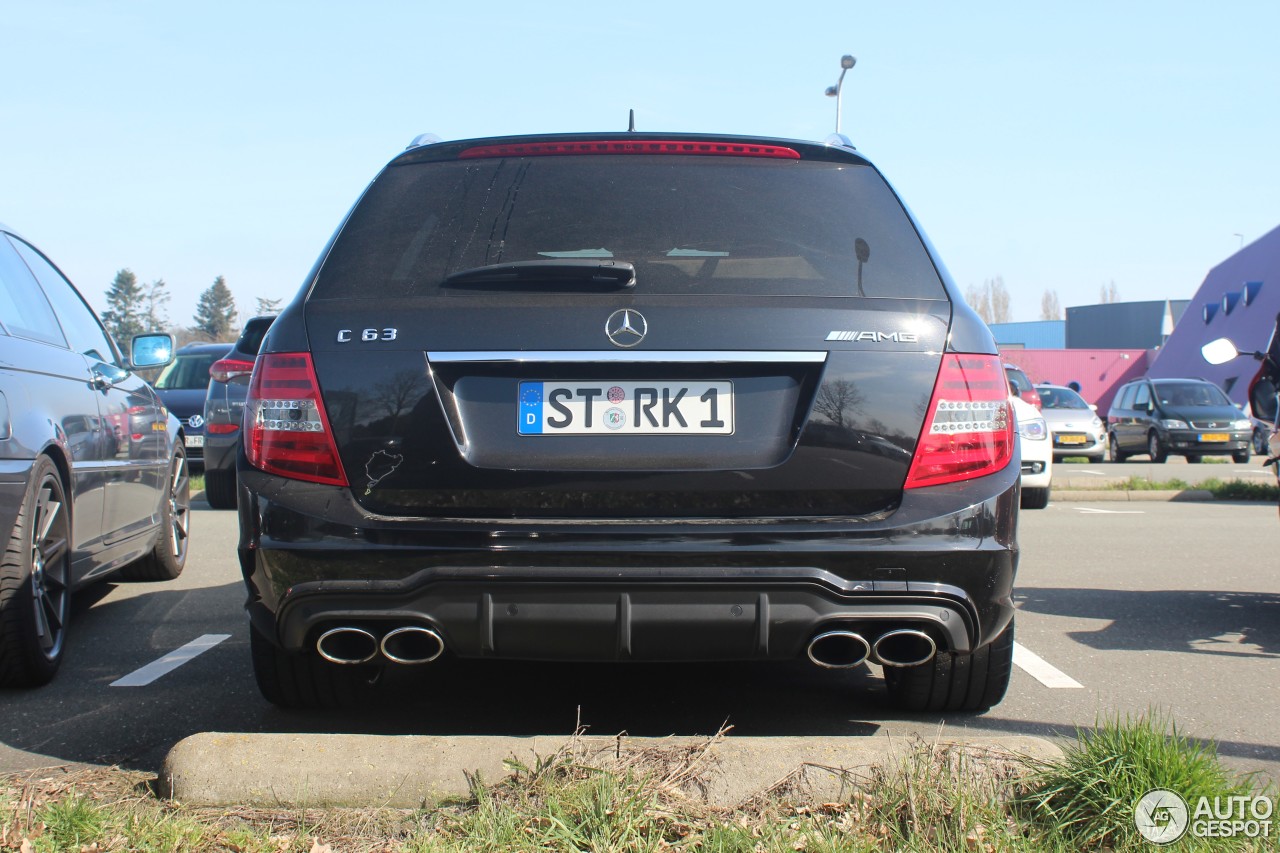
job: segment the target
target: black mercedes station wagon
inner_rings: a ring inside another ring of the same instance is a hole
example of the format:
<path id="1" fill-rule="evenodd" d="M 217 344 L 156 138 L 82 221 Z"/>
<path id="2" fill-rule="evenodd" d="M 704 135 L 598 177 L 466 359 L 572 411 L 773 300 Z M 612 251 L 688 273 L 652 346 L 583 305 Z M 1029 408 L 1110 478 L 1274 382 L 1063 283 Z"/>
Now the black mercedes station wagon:
<path id="1" fill-rule="evenodd" d="M 982 712 L 1001 700 L 1011 673 L 1020 468 L 1006 380 L 991 333 L 964 303 L 924 235 L 878 170 L 840 137 L 825 144 L 723 136 L 624 133 L 500 138 L 415 144 L 384 167 L 340 226 L 299 293 L 269 331 L 251 377 L 239 467 L 240 557 L 248 588 L 253 661 L 262 694 L 283 707 L 350 703 L 385 668 L 425 667 L 441 656 L 552 661 L 714 661 L 799 659 L 830 669 L 880 665 L 891 706 L 916 711 Z"/>

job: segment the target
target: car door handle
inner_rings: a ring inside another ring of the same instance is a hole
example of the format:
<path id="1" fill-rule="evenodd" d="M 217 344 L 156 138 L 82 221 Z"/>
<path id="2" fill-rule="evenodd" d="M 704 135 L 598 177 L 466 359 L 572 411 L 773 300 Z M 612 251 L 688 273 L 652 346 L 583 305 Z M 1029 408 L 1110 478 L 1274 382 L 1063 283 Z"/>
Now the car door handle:
<path id="1" fill-rule="evenodd" d="M 113 377 L 109 375 L 99 367 L 95 366 L 91 371 L 91 386 L 94 390 L 103 391 L 111 389 L 115 385 L 115 381 Z"/>

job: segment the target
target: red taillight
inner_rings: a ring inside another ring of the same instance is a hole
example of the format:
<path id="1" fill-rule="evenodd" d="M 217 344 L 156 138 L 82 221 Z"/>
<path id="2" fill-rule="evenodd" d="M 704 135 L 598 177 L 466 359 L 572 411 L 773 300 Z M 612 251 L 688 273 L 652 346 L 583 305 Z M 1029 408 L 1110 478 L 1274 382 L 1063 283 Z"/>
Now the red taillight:
<path id="1" fill-rule="evenodd" d="M 783 146 L 711 141 L 669 140 L 585 140 L 577 141 L 514 143 L 478 146 L 466 149 L 457 156 L 461 159 L 596 154 L 655 154 L 704 155 L 801 159 L 798 150 Z"/>
<path id="2" fill-rule="evenodd" d="M 1037 390 L 1033 388 L 1032 389 L 1020 392 L 1020 397 L 1026 402 L 1034 406 L 1038 409 L 1042 408 L 1042 400 Z"/>
<path id="3" fill-rule="evenodd" d="M 209 373 L 214 380 L 225 383 L 234 378 L 251 375 L 255 362 L 246 360 L 229 358 L 216 361 L 210 366 Z"/>
<path id="4" fill-rule="evenodd" d="M 251 381 L 245 408 L 246 454 L 249 462 L 262 470 L 289 478 L 340 486 L 348 485 L 327 418 L 310 355 L 305 353 L 263 355 Z"/>
<path id="5" fill-rule="evenodd" d="M 234 423 L 207 423 L 206 430 L 207 434 L 221 435 L 234 433 L 239 430 L 239 425 Z"/>
<path id="6" fill-rule="evenodd" d="M 1007 381 L 999 357 L 948 353 L 943 356 L 924 426 L 904 488 L 914 488 L 943 484 L 987 475 L 1005 467 L 1012 459 L 1015 437 L 1014 419 L 1010 410 Z"/>

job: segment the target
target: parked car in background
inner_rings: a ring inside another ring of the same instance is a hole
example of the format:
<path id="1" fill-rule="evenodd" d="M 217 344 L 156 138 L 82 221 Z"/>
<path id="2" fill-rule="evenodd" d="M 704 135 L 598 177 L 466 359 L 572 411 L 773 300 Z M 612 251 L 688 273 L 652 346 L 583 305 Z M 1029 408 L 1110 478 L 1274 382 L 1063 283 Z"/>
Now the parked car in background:
<path id="1" fill-rule="evenodd" d="M 1204 455 L 1229 455 L 1237 462 L 1247 462 L 1250 458 L 1254 424 L 1214 383 L 1195 379 L 1152 379 L 1144 378 L 1124 384 L 1117 393 L 1107 416 L 1109 450 L 1112 462 L 1122 462 L 1130 456 L 1145 454 L 1155 463 L 1164 463 L 1169 454 L 1185 456 L 1188 462 L 1199 463 Z"/>
<path id="2" fill-rule="evenodd" d="M 188 460 L 192 466 L 198 469 L 203 465 L 205 436 L 204 406 L 210 377 L 209 368 L 231 351 L 232 345 L 224 343 L 189 344 L 179 349 L 174 359 L 157 377 L 154 386 L 167 407 L 183 425 Z"/>
<path id="3" fill-rule="evenodd" d="M 189 533 L 189 481 L 181 428 L 154 391 L 133 369 L 159 367 L 172 359 L 173 339 L 165 334 L 135 337 L 128 365 L 88 304 L 46 256 L 11 230 L 0 225 L 0 534 L 5 537 L 0 553 L 0 687 L 31 686 L 46 683 L 56 674 L 65 652 L 72 592 L 96 579 L 155 580 L 176 578 L 184 567 Z"/>
<path id="4" fill-rule="evenodd" d="M 1053 460 L 1054 456 L 1046 421 L 1041 412 L 1018 396 L 1011 398 L 1019 439 L 1021 466 L 1021 491 L 1020 506 L 1024 509 L 1045 509 L 1050 500 Z"/>
<path id="5" fill-rule="evenodd" d="M 936 713 L 984 711 L 1003 698 L 1012 662 L 1019 475 L 1009 391 L 992 334 L 966 303 L 907 210 L 876 167 L 842 138 L 820 143 L 729 136 L 630 133 L 550 135 L 415 144 L 391 160 L 363 193 L 295 299 L 272 325 L 251 377 L 238 473 L 241 564 L 248 594 L 250 648 L 257 684 L 267 700 L 288 707 L 362 703 L 382 670 L 421 671 L 444 654 L 474 660 L 663 661 L 807 660 L 828 670 L 883 665 L 886 700 L 898 709 Z"/>
<path id="6" fill-rule="evenodd" d="M 1105 458 L 1107 447 L 1107 426 L 1097 414 L 1096 407 L 1088 403 L 1075 391 L 1067 387 L 1045 384 L 1037 386 L 1041 401 L 1040 411 L 1050 430 L 1055 459 L 1084 456 L 1095 462 L 1100 462 Z"/>
<path id="7" fill-rule="evenodd" d="M 236 458 L 241 442 L 241 426 L 245 399 L 255 361 L 263 340 L 276 316 L 258 316 L 247 321 L 237 341 L 229 352 L 209 368 L 209 381 L 204 406 L 205 435 L 204 466 L 206 500 L 213 508 L 228 509 L 236 507 Z"/>
<path id="8" fill-rule="evenodd" d="M 1017 389 L 1019 398 L 1038 409 L 1041 405 L 1040 395 L 1023 370 L 1015 365 L 1005 362 L 1004 369 L 1009 382 Z"/>

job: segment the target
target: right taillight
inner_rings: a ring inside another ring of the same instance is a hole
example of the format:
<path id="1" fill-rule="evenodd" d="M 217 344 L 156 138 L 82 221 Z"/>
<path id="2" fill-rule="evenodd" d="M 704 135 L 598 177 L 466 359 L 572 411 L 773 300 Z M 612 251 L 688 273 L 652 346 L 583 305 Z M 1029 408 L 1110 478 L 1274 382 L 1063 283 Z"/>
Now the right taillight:
<path id="1" fill-rule="evenodd" d="M 250 360 L 228 358 L 215 361 L 209 368 L 210 375 L 214 380 L 225 383 L 236 377 L 247 376 L 253 372 L 254 362 Z"/>
<path id="2" fill-rule="evenodd" d="M 922 432 L 904 488 L 916 488 L 943 484 L 983 476 L 1004 468 L 1012 459 L 1015 437 L 1015 426 L 1009 403 L 1007 380 L 999 358 L 995 356 L 947 353 L 943 356 Z"/>
<path id="3" fill-rule="evenodd" d="M 245 450 L 249 463 L 267 472 L 294 479 L 340 486 L 348 485 L 324 408 L 311 358 L 308 353 L 284 353 L 261 356 L 251 381 L 245 408 Z"/>

